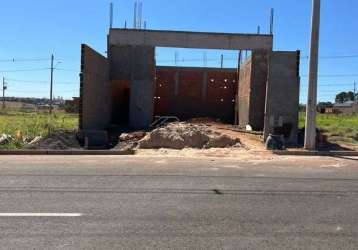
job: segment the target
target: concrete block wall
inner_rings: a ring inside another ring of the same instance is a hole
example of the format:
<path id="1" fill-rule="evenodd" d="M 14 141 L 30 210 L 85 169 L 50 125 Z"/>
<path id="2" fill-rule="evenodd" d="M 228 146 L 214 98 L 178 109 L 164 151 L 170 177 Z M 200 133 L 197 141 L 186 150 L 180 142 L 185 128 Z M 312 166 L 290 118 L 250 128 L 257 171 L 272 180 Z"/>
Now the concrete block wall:
<path id="1" fill-rule="evenodd" d="M 81 52 L 80 97 L 80 130 L 105 130 L 109 126 L 111 119 L 111 91 L 109 77 L 109 68 L 107 58 L 93 50 L 88 46 L 82 43 Z"/>
<path id="2" fill-rule="evenodd" d="M 274 133 L 285 134 L 286 141 L 291 144 L 296 144 L 297 142 L 299 107 L 299 90 L 300 86 L 299 69 L 299 65 L 300 51 L 294 52 L 272 52 L 270 56 L 269 73 L 269 79 L 267 87 L 265 114 L 265 121 L 264 138 L 266 139 L 270 133 Z"/>
<path id="3" fill-rule="evenodd" d="M 255 130 L 262 131 L 264 128 L 265 101 L 266 97 L 266 88 L 268 77 L 268 53 L 264 51 L 253 51 L 252 55 L 252 59 L 253 65 L 252 63 L 253 70 L 251 91 L 250 106 L 250 124 Z"/>
<path id="4" fill-rule="evenodd" d="M 154 98 L 155 64 L 155 48 L 148 46 L 136 46 L 132 48 L 133 52 L 134 58 L 132 69 L 132 77 L 130 87 L 130 94 L 129 117 L 129 123 L 130 127 L 138 129 L 144 128 L 148 128 L 153 121 L 154 113 Z"/>
<path id="5" fill-rule="evenodd" d="M 129 101 L 131 77 L 132 67 L 132 51 L 131 46 L 108 46 L 108 57 L 110 68 L 111 93 L 112 95 L 112 121 L 114 124 L 128 126 L 129 122 Z"/>
<path id="6" fill-rule="evenodd" d="M 108 47 L 110 66 L 110 77 L 112 84 L 113 102 L 112 113 L 112 117 L 121 120 L 120 117 L 127 116 L 128 118 L 127 125 L 135 129 L 148 128 L 153 121 L 154 105 L 154 84 L 155 66 L 154 55 L 155 51 L 154 47 L 148 46 L 136 46 L 126 45 L 122 46 L 116 45 L 112 45 Z M 122 100 L 129 94 L 128 100 L 125 100 L 127 104 Z"/>
<path id="7" fill-rule="evenodd" d="M 268 66 L 268 53 L 265 51 L 253 51 L 250 59 L 245 62 L 240 66 L 240 70 L 238 98 L 239 124 L 242 128 L 249 124 L 254 130 L 260 131 L 264 129 L 264 114 L 265 106 L 266 90 Z"/>

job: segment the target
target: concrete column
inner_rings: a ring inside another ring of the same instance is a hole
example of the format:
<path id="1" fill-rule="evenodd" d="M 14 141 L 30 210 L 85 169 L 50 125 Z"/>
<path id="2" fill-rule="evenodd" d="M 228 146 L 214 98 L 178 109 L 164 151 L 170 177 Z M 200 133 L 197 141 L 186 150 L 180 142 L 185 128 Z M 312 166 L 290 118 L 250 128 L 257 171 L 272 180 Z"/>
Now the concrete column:
<path id="1" fill-rule="evenodd" d="M 154 86 L 155 68 L 154 51 L 154 47 L 148 46 L 132 46 L 132 63 L 131 72 L 130 95 L 129 123 L 130 127 L 137 129 L 148 128 L 153 121 L 154 107 Z"/>
<path id="2" fill-rule="evenodd" d="M 310 150 L 314 150 L 316 147 L 316 117 L 317 95 L 317 82 L 318 64 L 319 42 L 320 18 L 320 0 L 313 0 L 312 20 L 311 43 L 310 52 L 309 75 L 309 80 L 308 95 L 306 111 L 305 149 Z"/>

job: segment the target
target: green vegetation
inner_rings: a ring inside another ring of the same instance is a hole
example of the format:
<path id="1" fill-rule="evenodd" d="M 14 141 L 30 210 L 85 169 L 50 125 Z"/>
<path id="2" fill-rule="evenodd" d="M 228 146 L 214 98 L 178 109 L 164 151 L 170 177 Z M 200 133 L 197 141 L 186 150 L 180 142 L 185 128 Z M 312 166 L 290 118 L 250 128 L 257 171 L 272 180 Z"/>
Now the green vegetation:
<path id="1" fill-rule="evenodd" d="M 340 114 L 342 115 L 330 114 L 318 114 L 317 119 L 317 126 L 324 134 L 328 136 L 328 140 L 332 142 L 342 142 L 349 143 L 358 144 L 358 115 L 346 115 Z M 299 126 L 302 129 L 305 125 L 305 113 L 300 113 Z"/>
<path id="2" fill-rule="evenodd" d="M 77 129 L 78 125 L 78 114 L 68 114 L 62 111 L 55 111 L 50 117 L 48 111 L 26 112 L 19 110 L 15 110 L 0 111 L 0 137 L 2 133 L 3 134 L 11 135 L 11 136 L 16 139 L 12 142 L 4 145 L 0 145 L 0 149 L 11 149 L 22 148 L 24 145 L 24 140 L 29 139 L 31 140 L 37 136 L 47 136 L 51 133 L 55 131 L 62 130 L 73 130 Z"/>

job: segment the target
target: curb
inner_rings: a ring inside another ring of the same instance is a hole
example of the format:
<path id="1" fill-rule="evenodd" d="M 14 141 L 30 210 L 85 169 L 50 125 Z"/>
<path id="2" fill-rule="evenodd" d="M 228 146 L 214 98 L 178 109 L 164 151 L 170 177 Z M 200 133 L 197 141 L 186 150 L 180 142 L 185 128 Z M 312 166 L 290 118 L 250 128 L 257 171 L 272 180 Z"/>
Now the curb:
<path id="1" fill-rule="evenodd" d="M 135 151 L 133 150 L 120 151 L 104 150 L 0 150 L 0 155 L 79 155 L 77 156 L 84 155 L 114 155 L 112 156 L 119 155 L 117 156 L 124 155 L 135 155 Z M 276 155 L 285 156 L 334 156 L 351 157 L 358 156 L 358 151 L 305 151 L 301 150 L 291 151 L 285 151 L 276 150 L 272 151 L 256 151 L 259 152 L 270 152 Z"/>
<path id="2" fill-rule="evenodd" d="M 343 156 L 347 157 L 358 156 L 358 151 L 283 151 L 275 150 L 271 152 L 273 153 L 273 154 L 285 156 Z"/>
<path id="3" fill-rule="evenodd" d="M 120 151 L 102 150 L 0 150 L 0 155 L 134 155 L 136 151 L 132 150 Z"/>

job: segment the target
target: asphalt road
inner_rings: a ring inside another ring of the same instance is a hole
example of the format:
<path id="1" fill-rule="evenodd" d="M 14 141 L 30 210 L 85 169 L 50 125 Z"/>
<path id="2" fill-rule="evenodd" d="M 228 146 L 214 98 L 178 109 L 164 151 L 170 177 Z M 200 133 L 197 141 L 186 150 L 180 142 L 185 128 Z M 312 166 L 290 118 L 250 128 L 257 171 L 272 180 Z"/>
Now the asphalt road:
<path id="1" fill-rule="evenodd" d="M 0 156 L 0 249 L 7 249 L 358 249 L 358 159 L 285 157 L 280 159 L 263 160 L 185 159 L 152 157 L 86 156 L 56 156 L 48 157 Z"/>

